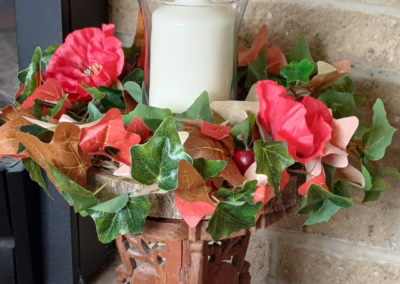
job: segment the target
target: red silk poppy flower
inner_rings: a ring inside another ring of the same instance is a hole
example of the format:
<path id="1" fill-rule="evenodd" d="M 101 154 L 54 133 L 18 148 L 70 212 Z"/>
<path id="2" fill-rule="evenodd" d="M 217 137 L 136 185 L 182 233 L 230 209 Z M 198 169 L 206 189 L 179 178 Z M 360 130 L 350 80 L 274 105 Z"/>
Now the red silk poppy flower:
<path id="1" fill-rule="evenodd" d="M 114 24 L 107 25 L 103 24 L 102 30 L 97 28 L 87 28 L 75 31 L 67 36 L 65 42 L 59 47 L 50 60 L 47 68 L 43 77 L 45 80 L 49 78 L 54 78 L 61 82 L 62 87 L 69 96 L 69 101 L 82 101 L 91 100 L 92 98 L 80 85 L 85 82 L 89 87 L 110 86 L 113 80 L 119 76 L 122 70 L 124 63 L 124 54 L 119 40 L 114 37 Z"/>
<path id="2" fill-rule="evenodd" d="M 321 102 L 311 97 L 305 97 L 299 102 L 295 101 L 292 97 L 286 95 L 285 88 L 272 81 L 267 80 L 258 82 L 256 89 L 260 104 L 258 118 L 262 125 L 270 134 L 275 141 L 281 140 L 286 142 L 288 146 L 288 152 L 295 160 L 305 164 L 314 158 L 322 156 L 325 142 L 330 140 L 332 129 L 330 125 L 333 118 L 328 108 Z"/>

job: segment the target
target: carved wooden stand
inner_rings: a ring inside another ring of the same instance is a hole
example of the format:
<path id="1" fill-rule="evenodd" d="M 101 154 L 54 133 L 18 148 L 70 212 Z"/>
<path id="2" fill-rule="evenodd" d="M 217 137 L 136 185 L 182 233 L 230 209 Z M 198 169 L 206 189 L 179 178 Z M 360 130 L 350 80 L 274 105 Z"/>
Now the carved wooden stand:
<path id="1" fill-rule="evenodd" d="M 212 242 L 210 235 L 205 232 L 207 221 L 202 221 L 194 228 L 189 228 L 185 222 L 181 220 L 154 218 L 147 219 L 143 233 L 139 235 L 128 234 L 117 238 L 117 246 L 123 263 L 116 269 L 118 278 L 115 284 L 124 284 L 128 283 L 137 284 L 217 284 L 225 283 L 234 284 L 250 284 L 251 277 L 249 273 L 250 264 L 245 259 L 247 249 L 251 232 L 265 228 L 281 219 L 292 210 L 292 206 L 274 212 L 261 214 L 256 227 L 233 234 L 228 238 L 217 242 Z"/>

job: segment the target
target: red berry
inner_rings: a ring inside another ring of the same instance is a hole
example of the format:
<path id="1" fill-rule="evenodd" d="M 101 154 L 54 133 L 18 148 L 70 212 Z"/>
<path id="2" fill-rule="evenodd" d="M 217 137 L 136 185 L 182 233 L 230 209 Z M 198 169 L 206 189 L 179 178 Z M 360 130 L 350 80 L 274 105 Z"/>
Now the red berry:
<path id="1" fill-rule="evenodd" d="M 241 173 L 244 174 L 247 170 L 255 161 L 254 154 L 254 150 L 252 149 L 250 149 L 246 151 L 240 150 L 241 151 L 236 151 L 233 157 L 234 161 L 238 167 Z"/>

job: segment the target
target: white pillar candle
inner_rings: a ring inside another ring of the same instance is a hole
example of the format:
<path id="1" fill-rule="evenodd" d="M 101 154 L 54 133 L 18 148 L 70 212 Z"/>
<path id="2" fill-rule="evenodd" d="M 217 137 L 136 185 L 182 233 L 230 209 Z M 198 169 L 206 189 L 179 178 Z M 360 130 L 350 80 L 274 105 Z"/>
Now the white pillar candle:
<path id="1" fill-rule="evenodd" d="M 150 105 L 162 108 L 168 108 L 177 113 L 185 111 L 203 91 L 208 91 L 211 101 L 222 100 L 230 100 L 235 47 L 234 30 L 235 17 L 230 11 L 216 5 L 206 6 L 213 3 L 207 0 L 178 0 L 174 2 L 186 6 L 172 5 L 161 6 L 154 11 L 152 17 L 152 25 L 150 59 L 150 85 L 149 89 Z"/>

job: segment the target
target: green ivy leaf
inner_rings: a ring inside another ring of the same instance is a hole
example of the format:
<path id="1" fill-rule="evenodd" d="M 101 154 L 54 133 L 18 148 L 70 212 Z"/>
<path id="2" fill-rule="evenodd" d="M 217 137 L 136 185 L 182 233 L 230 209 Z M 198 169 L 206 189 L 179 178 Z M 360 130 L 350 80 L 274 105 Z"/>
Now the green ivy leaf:
<path id="1" fill-rule="evenodd" d="M 385 167 L 382 171 L 382 172 L 384 175 L 394 179 L 398 179 L 400 178 L 400 174 L 398 170 L 396 168 L 392 167 Z"/>
<path id="2" fill-rule="evenodd" d="M 28 68 L 24 70 L 23 70 L 18 73 L 17 77 L 20 83 L 20 84 L 24 84 L 25 82 L 26 77 L 28 73 Z"/>
<path id="3" fill-rule="evenodd" d="M 105 202 L 97 205 L 89 209 L 96 211 L 111 213 L 115 213 L 125 207 L 129 200 L 128 193 L 119 196 Z"/>
<path id="4" fill-rule="evenodd" d="M 30 96 L 32 95 L 35 89 L 39 86 L 39 82 L 37 80 L 37 73 L 41 74 L 41 56 L 42 56 L 40 47 L 37 47 L 34 52 L 31 62 L 28 68 L 27 69 L 25 79 L 19 81 L 24 81 L 25 85 L 23 92 L 20 95 L 16 100 L 21 104 Z M 25 76 L 25 72 L 21 74 Z"/>
<path id="5" fill-rule="evenodd" d="M 288 87 L 288 82 L 286 78 L 280 75 L 269 75 L 271 74 L 268 75 L 269 79 L 268 77 L 269 80 L 277 82 L 279 86 L 280 85 L 286 87 Z"/>
<path id="6" fill-rule="evenodd" d="M 375 161 L 383 158 L 387 146 L 391 145 L 393 135 L 396 129 L 391 126 L 388 122 L 386 118 L 386 112 L 383 103 L 381 99 L 377 99 L 375 104 L 373 108 L 374 113 L 372 126 L 371 126 L 370 130 L 365 133 L 362 140 L 364 145 L 364 149 L 365 157 L 369 160 Z"/>
<path id="7" fill-rule="evenodd" d="M 310 216 L 306 221 L 301 228 L 301 230 L 304 230 L 307 226 L 319 223 L 326 222 L 341 208 L 333 203 L 328 199 L 326 199 L 318 210 L 312 214 Z"/>
<path id="8" fill-rule="evenodd" d="M 97 211 L 90 209 L 86 211 L 95 221 L 97 232 L 100 242 L 105 244 L 110 242 L 120 235 L 129 234 L 138 234 L 143 231 L 146 218 L 152 204 L 143 196 L 131 197 L 123 208 L 113 213 Z"/>
<path id="9" fill-rule="evenodd" d="M 61 189 L 61 193 L 64 198 L 73 206 L 76 213 L 90 208 L 97 205 L 99 201 L 92 192 L 85 189 L 63 174 L 56 168 L 52 165 L 46 161 L 46 162 L 50 169 L 51 173 L 55 181 L 57 187 Z"/>
<path id="10" fill-rule="evenodd" d="M 131 96 L 137 103 L 142 103 L 142 91 L 139 85 L 135 82 L 129 81 L 131 82 L 127 82 L 124 84 L 124 88 Z"/>
<path id="11" fill-rule="evenodd" d="M 50 60 L 53 55 L 56 51 L 60 45 L 59 44 L 55 44 L 50 46 L 42 53 L 42 59 L 41 59 L 45 64 L 47 68 Z"/>
<path id="12" fill-rule="evenodd" d="M 356 105 L 353 96 L 349 93 L 336 92 L 331 90 L 325 89 L 321 93 L 318 99 L 324 103 L 328 108 L 332 109 L 334 119 L 338 119 L 355 115 Z"/>
<path id="13" fill-rule="evenodd" d="M 145 104 L 138 104 L 134 110 L 130 113 L 128 115 L 130 119 L 130 121 L 135 117 L 139 117 L 151 131 L 155 131 L 167 117 L 172 117 L 172 113 L 171 110 L 167 109 L 162 109 L 154 107 L 143 105 Z M 125 121 L 124 124 L 125 126 Z"/>
<path id="14" fill-rule="evenodd" d="M 168 116 L 146 144 L 142 145 L 135 145 L 130 148 L 130 153 L 132 162 L 131 171 L 132 178 L 138 182 L 147 185 L 151 185 L 155 183 L 159 183 L 159 188 L 166 191 L 176 189 L 178 185 L 178 167 L 179 161 L 183 159 L 192 164 L 192 159 L 185 151 L 181 143 L 174 123 L 172 118 Z"/>
<path id="15" fill-rule="evenodd" d="M 364 136 L 364 134 L 370 130 L 370 129 L 363 126 L 364 125 L 359 124 L 358 128 L 357 129 L 352 138 L 352 140 L 359 141 L 361 141 L 363 136 Z"/>
<path id="16" fill-rule="evenodd" d="M 33 114 L 35 118 L 40 119 L 41 119 L 41 118 L 43 111 L 43 105 L 41 104 L 41 100 L 37 98 L 36 97 L 35 102 L 33 108 Z"/>
<path id="17" fill-rule="evenodd" d="M 334 192 L 334 177 L 336 170 L 336 168 L 332 166 L 328 165 L 324 163 L 323 162 L 323 166 L 325 175 L 326 185 L 327 185 L 330 192 Z"/>
<path id="18" fill-rule="evenodd" d="M 354 84 L 352 80 L 348 77 L 343 77 L 334 82 L 331 86 L 333 91 L 347 93 L 353 94 L 354 92 Z"/>
<path id="19" fill-rule="evenodd" d="M 48 196 L 53 200 L 47 188 L 43 178 L 39 164 L 35 162 L 32 158 L 24 158 L 23 160 L 22 158 L 22 163 L 25 168 L 29 173 L 31 179 L 39 184 L 43 189 Z"/>
<path id="20" fill-rule="evenodd" d="M 307 195 L 307 199 L 306 204 L 296 213 L 303 215 L 311 215 L 320 209 L 326 200 L 330 200 L 334 204 L 340 207 L 345 208 L 349 208 L 353 206 L 353 203 L 351 198 L 339 196 L 332 193 L 326 190 L 320 186 L 312 183 L 308 190 Z"/>
<path id="21" fill-rule="evenodd" d="M 128 75 L 123 79 L 122 84 L 124 87 L 127 82 L 134 82 L 140 86 L 142 86 L 144 78 L 144 71 L 138 68 L 134 70 Z"/>
<path id="22" fill-rule="evenodd" d="M 353 97 L 355 101 L 357 107 L 360 106 L 366 102 L 366 99 L 364 95 L 362 94 L 353 94 Z"/>
<path id="23" fill-rule="evenodd" d="M 193 160 L 193 166 L 202 177 L 204 181 L 205 181 L 210 178 L 215 177 L 221 171 L 225 168 L 227 164 L 225 161 L 217 160 L 209 160 L 202 158 L 197 159 Z"/>
<path id="24" fill-rule="evenodd" d="M 367 202 L 373 202 L 379 200 L 379 199 L 381 195 L 382 191 L 365 191 L 365 195 L 363 200 L 362 202 L 363 204 Z"/>
<path id="25" fill-rule="evenodd" d="M 335 184 L 334 188 L 333 193 L 338 196 L 340 196 L 346 198 L 352 198 L 351 193 L 347 186 L 344 182 L 340 181 L 339 181 Z"/>
<path id="26" fill-rule="evenodd" d="M 286 143 L 282 141 L 266 142 L 264 144 L 259 140 L 254 143 L 255 160 L 257 164 L 256 174 L 263 174 L 268 176 L 268 183 L 274 190 L 275 197 L 279 194 L 279 188 L 281 181 L 281 175 L 284 169 L 295 163 L 294 161 L 287 151 L 287 147 Z"/>
<path id="27" fill-rule="evenodd" d="M 51 117 L 54 117 L 61 109 L 64 102 L 68 97 L 68 94 L 65 94 L 62 99 L 60 99 L 57 103 L 54 108 L 49 108 L 47 111 L 47 115 Z"/>
<path id="28" fill-rule="evenodd" d="M 268 79 L 267 69 L 267 65 L 266 52 L 264 48 L 258 55 L 255 61 L 252 63 L 248 65 L 248 73 L 244 86 L 246 90 L 250 90 L 251 87 L 259 81 Z"/>
<path id="29" fill-rule="evenodd" d="M 306 36 L 300 36 L 298 40 L 294 50 L 292 52 L 285 54 L 286 59 L 288 63 L 289 64 L 294 61 L 299 62 L 304 59 L 307 59 L 314 67 L 313 71 L 311 72 L 310 76 L 314 75 L 318 72 L 317 68 L 318 68 L 316 63 L 313 59 L 311 55 L 307 41 L 305 37 Z"/>
<path id="30" fill-rule="evenodd" d="M 89 87 L 84 81 L 81 85 L 81 87 L 91 95 L 93 99 L 100 100 L 102 100 L 105 96 L 106 95 L 105 92 L 101 92 L 100 90 L 95 87 Z"/>
<path id="31" fill-rule="evenodd" d="M 174 112 L 173 117 L 177 118 L 186 119 L 197 120 L 201 120 L 209 122 L 214 124 L 215 122 L 214 121 L 213 114 L 210 107 L 210 103 L 209 96 L 208 92 L 204 91 L 185 112 L 179 113 L 175 113 Z M 177 121 L 175 121 L 176 125 L 177 125 L 178 129 L 181 129 L 182 125 L 187 124 Z"/>
<path id="32" fill-rule="evenodd" d="M 253 180 L 255 181 L 247 181 L 244 185 L 242 189 L 241 189 L 237 192 L 235 192 L 229 189 L 224 188 L 220 188 L 217 195 L 217 198 L 221 198 L 225 200 L 224 202 L 241 202 L 240 206 L 241 205 L 245 202 L 249 202 L 249 204 L 254 204 L 254 197 L 257 185 L 257 180 Z"/>
<path id="33" fill-rule="evenodd" d="M 364 157 L 362 160 L 363 167 L 366 169 L 370 176 L 371 184 L 370 190 L 365 188 L 365 190 L 378 191 L 382 191 L 386 189 L 386 185 L 383 179 L 383 174 L 380 168 L 376 167 L 369 161 Z M 364 176 L 364 169 L 362 169 L 363 174 Z"/>
<path id="34" fill-rule="evenodd" d="M 96 106 L 91 102 L 89 102 L 88 106 L 89 118 L 89 122 L 92 122 L 100 119 L 104 117 L 104 114 L 100 113 L 100 112 Z"/>
<path id="35" fill-rule="evenodd" d="M 281 76 L 285 77 L 286 78 L 288 83 L 295 82 L 296 86 L 299 83 L 305 83 L 305 84 L 309 83 L 309 80 L 310 74 L 314 67 L 309 63 L 308 59 L 303 59 L 300 63 L 293 61 L 288 65 L 282 68 L 280 72 Z"/>
<path id="36" fill-rule="evenodd" d="M 252 136 L 256 118 L 251 112 L 248 117 L 243 121 L 235 125 L 232 129 L 230 133 L 230 135 L 233 139 L 235 143 L 236 146 L 241 149 L 246 149 L 246 146 L 243 141 L 239 140 L 238 137 L 239 135 L 243 134 L 246 140 L 248 145 L 252 145 Z"/>
<path id="37" fill-rule="evenodd" d="M 136 45 L 136 44 L 134 41 L 133 44 L 129 47 L 122 47 L 122 49 L 124 53 L 125 61 L 128 62 L 135 62 L 139 57 L 141 53 L 141 47 Z"/>
<path id="38" fill-rule="evenodd" d="M 255 217 L 263 205 L 262 200 L 256 204 L 252 205 L 246 202 L 239 206 L 232 205 L 228 203 L 224 202 L 219 202 L 216 208 L 214 213 L 208 223 L 206 230 L 207 233 L 209 233 L 214 241 L 217 241 L 222 238 L 227 237 L 233 233 L 238 232 L 243 229 L 247 229 L 256 226 Z"/>
<path id="39" fill-rule="evenodd" d="M 105 94 L 104 98 L 100 100 L 100 101 L 102 105 L 107 111 L 113 108 L 116 108 L 121 110 L 125 110 L 126 107 L 124 103 L 121 99 L 122 91 L 107 87 L 101 86 L 100 85 L 99 90 L 100 91 L 105 93 Z"/>

